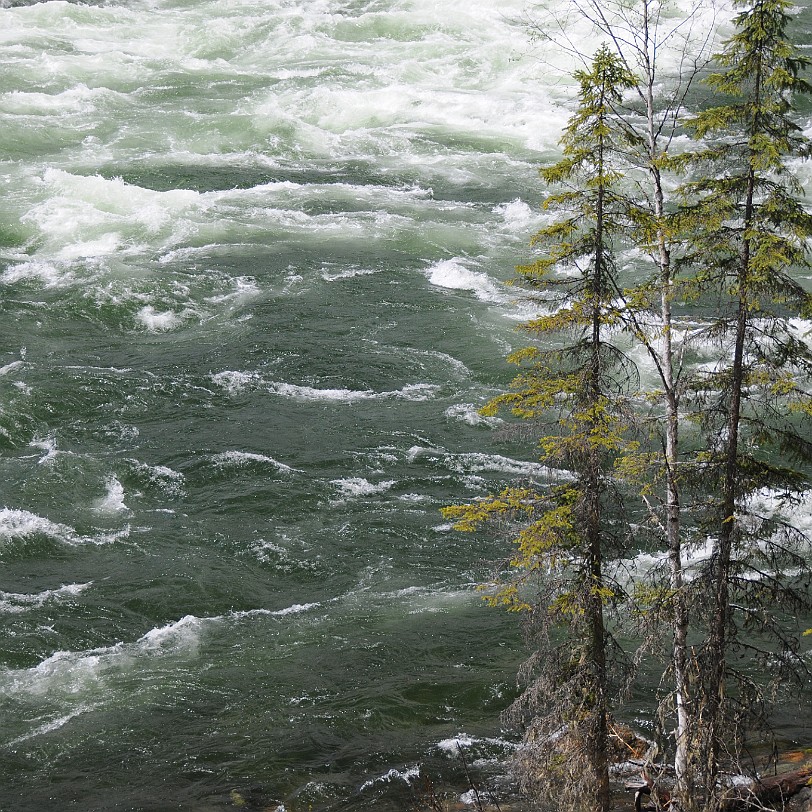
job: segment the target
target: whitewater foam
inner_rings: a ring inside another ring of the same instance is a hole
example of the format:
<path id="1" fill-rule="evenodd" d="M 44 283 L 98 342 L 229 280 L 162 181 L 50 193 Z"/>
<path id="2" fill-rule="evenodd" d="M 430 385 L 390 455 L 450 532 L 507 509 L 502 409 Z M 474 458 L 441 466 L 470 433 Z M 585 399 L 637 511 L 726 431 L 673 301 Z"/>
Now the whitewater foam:
<path id="1" fill-rule="evenodd" d="M 217 385 L 224 389 L 230 394 L 239 394 L 250 388 L 255 388 L 262 382 L 262 376 L 256 372 L 223 371 L 209 375 L 212 381 Z"/>
<path id="2" fill-rule="evenodd" d="M 91 587 L 93 582 L 62 585 L 58 588 L 31 594 L 25 593 L 15 593 L 0 591 L 0 612 L 11 614 L 16 614 L 39 608 L 50 602 L 60 602 L 77 596 Z"/>
<path id="3" fill-rule="evenodd" d="M 176 328 L 182 322 L 182 316 L 176 312 L 170 311 L 159 312 L 151 305 L 147 305 L 138 312 L 136 317 L 139 322 L 151 332 L 161 332 L 170 331 Z"/>
<path id="4" fill-rule="evenodd" d="M 21 361 L 15 361 L 1 367 L 0 368 L 0 376 L 4 376 L 23 367 L 25 362 Z"/>
<path id="5" fill-rule="evenodd" d="M 503 302 L 506 298 L 505 293 L 500 289 L 500 285 L 483 272 L 469 269 L 461 257 L 441 261 L 431 264 L 424 273 L 431 284 L 449 290 L 471 291 L 478 298 L 484 301 L 497 302 Z"/>
<path id="6" fill-rule="evenodd" d="M 0 680 L 5 683 L 3 691 L 13 693 L 42 694 L 48 692 L 56 692 L 70 696 L 78 696 L 88 691 L 111 674 L 132 668 L 135 659 L 141 656 L 160 656 L 175 652 L 196 650 L 201 626 L 201 620 L 190 615 L 170 624 L 150 630 L 134 643 L 127 644 L 122 642 L 81 652 L 57 651 L 31 669 L 0 671 Z"/>
<path id="7" fill-rule="evenodd" d="M 181 498 L 186 495 L 185 476 L 181 473 L 165 465 L 150 465 L 134 459 L 126 460 L 131 472 L 149 485 L 157 488 L 165 495 L 170 498 Z"/>
<path id="8" fill-rule="evenodd" d="M 397 390 L 378 392 L 371 390 L 355 390 L 340 388 L 319 388 L 280 382 L 270 382 L 268 391 L 274 394 L 289 398 L 315 402 L 326 401 L 341 402 L 350 404 L 358 401 L 396 399 L 414 401 L 422 401 L 432 399 L 441 387 L 427 383 L 411 384 Z"/>
<path id="9" fill-rule="evenodd" d="M 493 471 L 518 476 L 525 476 L 548 479 L 573 479 L 572 472 L 555 469 L 543 464 L 534 462 L 517 460 L 496 454 L 469 453 L 452 455 L 448 458 L 450 466 L 461 473 Z"/>
<path id="10" fill-rule="evenodd" d="M 476 747 L 481 747 L 494 748 L 504 751 L 509 751 L 516 750 L 518 746 L 517 743 L 496 737 L 475 737 L 465 733 L 461 733 L 451 738 L 445 739 L 437 743 L 436 748 L 445 754 L 450 757 L 458 757 L 460 753 Z"/>
<path id="11" fill-rule="evenodd" d="M 392 488 L 397 482 L 392 480 L 373 483 L 362 477 L 349 477 L 351 478 L 333 480 L 332 484 L 336 486 L 342 499 L 367 496 L 385 492 Z"/>
<path id="12" fill-rule="evenodd" d="M 80 83 L 59 93 L 53 94 L 29 91 L 13 91 L 2 94 L 2 100 L 4 111 L 18 115 L 62 115 L 76 113 L 87 115 L 92 114 L 96 108 L 94 100 L 111 92 L 104 88 L 89 88 L 85 83 Z"/>
<path id="13" fill-rule="evenodd" d="M 124 501 L 124 488 L 121 482 L 114 475 L 107 478 L 105 485 L 106 489 L 106 495 L 95 503 L 94 508 L 98 513 L 112 514 L 130 511 Z"/>
<path id="14" fill-rule="evenodd" d="M 455 454 L 439 448 L 420 446 L 412 446 L 406 453 L 407 461 L 414 462 L 424 458 L 438 461 L 450 470 L 466 476 L 483 472 L 496 472 L 516 476 L 539 479 L 568 480 L 574 478 L 571 472 L 550 467 L 540 463 L 518 460 L 496 454 L 472 453 Z"/>
<path id="15" fill-rule="evenodd" d="M 812 550 L 812 491 L 789 495 L 773 489 L 765 488 L 750 495 L 747 500 L 747 510 L 762 518 L 767 519 L 778 518 L 786 522 L 789 526 L 806 535 L 810 549 Z"/>
<path id="16" fill-rule="evenodd" d="M 269 456 L 260 454 L 238 451 L 234 450 L 220 453 L 214 455 L 210 458 L 213 465 L 218 468 L 238 468 L 253 464 L 268 465 L 281 472 L 292 473 L 297 470 Z"/>
<path id="17" fill-rule="evenodd" d="M 4 284 L 11 285 L 24 280 L 38 281 L 46 288 L 54 288 L 71 286 L 76 280 L 75 274 L 68 269 L 58 267 L 55 263 L 39 260 L 34 260 L 11 265 L 4 270 L 0 278 Z"/>
<path id="18" fill-rule="evenodd" d="M 72 546 L 85 545 L 104 545 L 114 543 L 129 537 L 131 531 L 129 526 L 110 532 L 100 532 L 95 535 L 80 535 L 72 526 L 54 522 L 26 510 L 3 508 L 0 511 L 0 551 L 5 544 L 24 543 L 38 537 L 45 537 L 52 541 Z"/>
<path id="19" fill-rule="evenodd" d="M 318 607 L 319 603 L 293 604 L 278 610 L 259 609 L 201 618 L 193 615 L 185 615 L 178 620 L 153 628 L 131 643 L 120 642 L 84 651 L 56 651 L 33 668 L 21 669 L 0 669 L 0 694 L 59 694 L 72 703 L 90 690 L 99 695 L 94 686 L 122 671 L 130 671 L 151 660 L 181 656 L 194 658 L 198 656 L 201 637 L 207 629 L 247 618 L 266 616 L 282 618 L 302 614 Z"/>
<path id="20" fill-rule="evenodd" d="M 359 788 L 360 793 L 380 783 L 390 783 L 393 781 L 402 781 L 410 785 L 414 779 L 420 778 L 420 765 L 415 765 L 404 770 L 392 769 L 386 773 L 364 782 Z"/>
<path id="21" fill-rule="evenodd" d="M 537 227 L 544 221 L 545 217 L 538 209 L 534 210 L 525 202 L 518 198 L 493 208 L 493 213 L 501 216 L 506 227 L 511 231 L 526 235 L 530 233 L 532 228 Z"/>
<path id="22" fill-rule="evenodd" d="M 25 539 L 40 535 L 71 544 L 80 543 L 75 530 L 67 525 L 56 523 L 28 511 L 5 508 L 1 508 L 0 513 L 0 542 L 10 542 L 16 539 Z"/>
<path id="23" fill-rule="evenodd" d="M 303 604 L 295 604 L 278 610 L 258 609 L 239 612 L 231 612 L 228 617 L 240 619 L 241 618 L 252 617 L 262 615 L 273 617 L 284 617 L 306 613 L 322 605 L 318 602 L 312 602 Z"/>
<path id="24" fill-rule="evenodd" d="M 333 282 L 355 278 L 359 276 L 365 276 L 380 273 L 379 269 L 372 269 L 356 267 L 352 267 L 333 273 L 326 270 L 321 271 L 321 278 L 328 282 Z"/>
<path id="25" fill-rule="evenodd" d="M 231 280 L 234 289 L 230 292 L 214 296 L 206 297 L 204 301 L 214 304 L 241 304 L 257 297 L 261 291 L 257 282 L 254 278 L 248 277 L 236 277 Z"/>
<path id="26" fill-rule="evenodd" d="M 78 175 L 56 168 L 47 168 L 40 183 L 44 198 L 22 215 L 21 222 L 39 234 L 40 246 L 38 260 L 57 264 L 9 269 L 18 279 L 21 274 L 38 275 L 45 281 L 53 275 L 52 284 L 68 284 L 77 272 L 70 264 L 80 260 L 109 258 L 118 253 L 133 254 L 148 252 L 156 240 L 166 249 L 185 238 L 192 228 L 191 222 L 200 218 L 208 203 L 196 192 L 184 190 L 157 192 L 128 184 L 118 178 L 109 179 L 96 175 Z"/>
<path id="27" fill-rule="evenodd" d="M 745 511 L 738 519 L 750 525 L 755 534 L 752 551 L 765 550 L 773 542 L 788 548 L 800 546 L 802 554 L 808 555 L 812 548 L 812 490 L 790 497 L 779 491 L 766 488 L 750 494 L 746 499 Z M 708 535 L 684 541 L 682 550 L 685 579 L 689 580 L 695 577 L 696 571 L 715 554 L 716 540 Z M 637 553 L 634 558 L 621 561 L 617 566 L 618 577 L 640 576 L 652 570 L 665 567 L 667 563 L 667 553 L 663 551 Z M 781 520 L 802 535 L 791 542 L 777 536 L 773 539 L 758 536 L 757 532 L 762 522 L 775 518 Z M 750 572 L 744 567 L 741 578 L 762 578 L 764 573 Z M 738 552 L 744 562 L 747 558 L 747 551 L 745 547 Z"/>
<path id="28" fill-rule="evenodd" d="M 40 449 L 46 453 L 38 460 L 38 464 L 43 465 L 51 464 L 60 454 L 70 454 L 70 452 L 63 452 L 58 449 L 55 435 L 52 434 L 44 438 L 35 437 L 29 444 L 30 448 Z"/>
<path id="29" fill-rule="evenodd" d="M 485 426 L 493 428 L 504 423 L 501 418 L 494 416 L 485 416 L 479 413 L 478 407 L 475 404 L 467 403 L 456 404 L 446 409 L 444 413 L 447 418 L 457 420 L 471 426 Z"/>
<path id="30" fill-rule="evenodd" d="M 196 649 L 199 642 L 200 632 L 206 620 L 192 615 L 186 615 L 177 621 L 169 623 L 164 626 L 155 628 L 149 631 L 136 641 L 135 648 L 142 653 L 163 653 L 167 651 L 177 651 L 181 649 Z"/>

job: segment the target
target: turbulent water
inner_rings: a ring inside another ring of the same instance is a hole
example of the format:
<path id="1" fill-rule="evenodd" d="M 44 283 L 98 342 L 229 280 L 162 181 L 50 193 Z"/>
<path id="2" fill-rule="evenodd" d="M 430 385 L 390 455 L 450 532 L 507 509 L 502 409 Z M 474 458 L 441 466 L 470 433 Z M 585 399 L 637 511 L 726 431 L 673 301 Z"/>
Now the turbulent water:
<path id="1" fill-rule="evenodd" d="M 502 359 L 528 309 L 505 284 L 540 219 L 537 166 L 554 154 L 573 84 L 562 77 L 560 55 L 530 44 L 522 0 L 310 0 L 141 0 L 87 4 L 9 1 L 0 10 L 0 155 L 3 187 L 0 201 L 0 598 L 3 626 L 0 678 L 0 810 L 218 810 L 244 798 L 303 809 L 402 809 L 420 781 L 460 782 L 459 744 L 479 768 L 508 754 L 513 745 L 498 727 L 522 652 L 514 619 L 482 607 L 475 590 L 499 544 L 448 532 L 438 508 L 541 471 L 528 448 L 506 442 L 475 410 L 510 377 Z"/>

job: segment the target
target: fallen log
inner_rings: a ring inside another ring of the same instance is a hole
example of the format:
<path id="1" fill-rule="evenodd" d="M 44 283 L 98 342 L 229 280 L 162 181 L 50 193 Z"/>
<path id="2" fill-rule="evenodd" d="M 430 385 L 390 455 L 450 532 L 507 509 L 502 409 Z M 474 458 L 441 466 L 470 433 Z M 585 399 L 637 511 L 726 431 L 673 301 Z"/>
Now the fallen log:
<path id="1" fill-rule="evenodd" d="M 743 785 L 731 787 L 724 795 L 720 808 L 724 812 L 763 812 L 770 809 L 783 810 L 789 800 L 806 787 L 812 787 L 812 763 L 796 771 L 760 778 Z M 652 810 L 667 810 L 671 808 L 671 797 L 667 791 L 656 788 L 652 779 L 645 769 L 640 773 L 644 783 L 637 785 L 627 785 L 627 789 L 635 791 L 634 803 L 636 812 L 646 812 Z"/>
<path id="2" fill-rule="evenodd" d="M 787 801 L 806 787 L 812 785 L 812 764 L 795 771 L 757 779 L 746 785 L 732 788 L 724 797 L 721 808 L 724 812 L 750 812 L 767 808 L 783 809 Z"/>

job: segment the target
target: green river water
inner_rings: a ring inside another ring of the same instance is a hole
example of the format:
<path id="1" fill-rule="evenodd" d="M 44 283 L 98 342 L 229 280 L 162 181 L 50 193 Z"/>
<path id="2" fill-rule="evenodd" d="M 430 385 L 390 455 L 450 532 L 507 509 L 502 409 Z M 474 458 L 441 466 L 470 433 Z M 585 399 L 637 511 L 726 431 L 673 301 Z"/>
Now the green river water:
<path id="1" fill-rule="evenodd" d="M 507 441 L 475 410 L 510 380 L 503 355 L 519 342 L 515 324 L 532 312 L 505 283 L 540 223 L 538 166 L 553 156 L 572 90 L 561 56 L 529 43 L 521 0 L 146 0 L 76 3 L 0 3 L 0 310 L 0 810 L 216 810 L 232 808 L 231 790 L 285 803 L 286 809 L 403 809 L 420 776 L 465 788 L 455 750 L 461 742 L 477 770 L 494 772 L 516 744 L 499 724 L 523 650 L 515 618 L 482 607 L 476 589 L 500 543 L 449 532 L 438 508 L 542 471 L 528 447 Z M 803 739 L 808 703 L 782 721 L 787 742 Z M 652 721 L 641 701 L 637 722 Z M 572 33 L 591 48 L 588 31 Z"/>

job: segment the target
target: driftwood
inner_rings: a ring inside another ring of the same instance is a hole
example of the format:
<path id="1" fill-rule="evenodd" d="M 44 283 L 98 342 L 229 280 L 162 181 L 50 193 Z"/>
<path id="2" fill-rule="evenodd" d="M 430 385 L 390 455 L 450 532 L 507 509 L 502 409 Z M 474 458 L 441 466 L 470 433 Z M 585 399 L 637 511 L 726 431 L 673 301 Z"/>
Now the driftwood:
<path id="1" fill-rule="evenodd" d="M 735 788 L 723 799 L 722 810 L 726 812 L 750 812 L 766 808 L 782 809 L 788 800 L 806 787 L 812 785 L 812 764 L 795 771 L 758 779 L 745 786 Z"/>
<path id="2" fill-rule="evenodd" d="M 722 800 L 721 808 L 722 812 L 754 812 L 772 809 L 783 810 L 788 800 L 805 788 L 812 786 L 812 764 L 795 771 L 761 778 L 753 781 L 746 785 L 731 788 Z M 668 810 L 671 806 L 671 798 L 666 791 L 656 789 L 653 781 L 644 769 L 642 775 L 644 783 L 635 789 L 635 812 L 646 810 Z"/>

